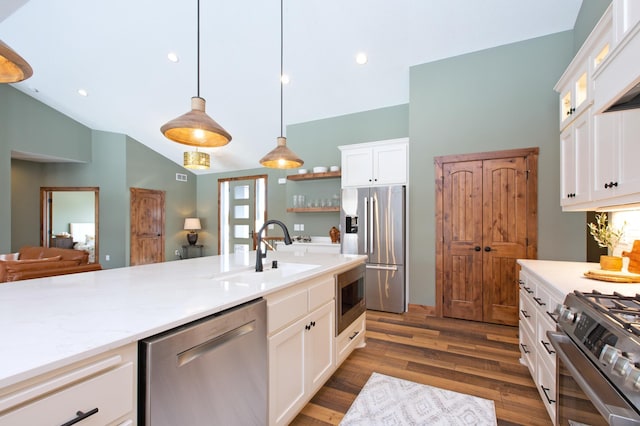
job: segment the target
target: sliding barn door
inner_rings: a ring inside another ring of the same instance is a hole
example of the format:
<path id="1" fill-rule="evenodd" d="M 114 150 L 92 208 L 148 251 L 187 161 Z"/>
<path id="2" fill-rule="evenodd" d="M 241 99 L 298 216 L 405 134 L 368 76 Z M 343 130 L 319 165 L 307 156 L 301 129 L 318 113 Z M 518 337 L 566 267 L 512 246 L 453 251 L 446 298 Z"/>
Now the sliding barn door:
<path id="1" fill-rule="evenodd" d="M 504 155 L 510 151 L 496 153 L 498 158 L 491 158 L 491 153 L 478 154 L 476 160 L 473 155 L 442 157 L 436 158 L 436 172 L 439 176 L 436 202 L 438 235 L 437 246 L 436 297 L 441 306 L 436 308 L 443 316 L 495 323 L 517 325 L 518 311 L 517 258 L 535 258 L 537 235 L 536 201 L 537 197 L 537 180 L 535 174 L 537 167 L 537 150 L 510 157 Z"/>

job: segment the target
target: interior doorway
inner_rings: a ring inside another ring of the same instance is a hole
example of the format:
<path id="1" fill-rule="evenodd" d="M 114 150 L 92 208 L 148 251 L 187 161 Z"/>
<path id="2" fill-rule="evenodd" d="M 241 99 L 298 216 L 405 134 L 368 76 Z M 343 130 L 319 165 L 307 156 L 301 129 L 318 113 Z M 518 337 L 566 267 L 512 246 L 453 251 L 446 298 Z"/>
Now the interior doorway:
<path id="1" fill-rule="evenodd" d="M 267 208 L 266 202 L 267 196 L 267 175 L 256 175 L 233 178 L 218 179 L 218 207 L 218 254 L 246 254 L 255 248 L 253 244 L 254 234 L 265 223 Z"/>
<path id="2" fill-rule="evenodd" d="M 99 262 L 99 187 L 40 187 L 40 244 L 44 247 L 55 247 L 85 250 L 89 252 L 89 263 Z"/>
<path id="3" fill-rule="evenodd" d="M 435 158 L 437 183 L 436 192 L 436 308 L 440 316 L 511 325 L 518 325 L 518 268 L 516 262 L 517 258 L 537 258 L 537 166 L 538 148 L 524 149 L 440 157 Z"/>
<path id="4" fill-rule="evenodd" d="M 130 188 L 130 266 L 164 262 L 165 258 L 165 191 L 136 188 Z"/>

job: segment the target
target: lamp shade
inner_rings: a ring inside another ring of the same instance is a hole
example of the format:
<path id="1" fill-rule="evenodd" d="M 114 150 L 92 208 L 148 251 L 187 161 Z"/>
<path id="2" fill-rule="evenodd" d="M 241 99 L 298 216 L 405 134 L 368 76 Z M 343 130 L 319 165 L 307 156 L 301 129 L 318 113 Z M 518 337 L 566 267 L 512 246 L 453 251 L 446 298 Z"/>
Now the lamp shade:
<path id="1" fill-rule="evenodd" d="M 187 145 L 201 147 L 219 147 L 228 144 L 232 138 L 230 134 L 225 130 L 214 120 L 206 114 L 205 109 L 206 100 L 200 97 L 191 97 L 191 111 L 176 118 L 168 122 L 161 127 L 161 132 L 170 140 Z"/>
<path id="2" fill-rule="evenodd" d="M 201 228 L 201 224 L 199 218 L 185 218 L 184 226 L 184 230 L 200 230 Z"/>
<path id="3" fill-rule="evenodd" d="M 201 170 L 210 169 L 210 156 L 208 153 L 196 151 L 190 152 L 184 152 L 184 167 L 188 169 Z"/>
<path id="4" fill-rule="evenodd" d="M 33 71 L 30 65 L 18 54 L 6 44 L 0 40 L 0 83 L 10 83 L 19 82 L 32 76 Z"/>
<path id="5" fill-rule="evenodd" d="M 284 169 L 297 168 L 303 165 L 304 161 L 301 159 L 292 151 L 286 146 L 286 138 L 281 136 L 277 138 L 277 146 L 260 160 L 260 164 L 265 167 L 272 168 Z"/>

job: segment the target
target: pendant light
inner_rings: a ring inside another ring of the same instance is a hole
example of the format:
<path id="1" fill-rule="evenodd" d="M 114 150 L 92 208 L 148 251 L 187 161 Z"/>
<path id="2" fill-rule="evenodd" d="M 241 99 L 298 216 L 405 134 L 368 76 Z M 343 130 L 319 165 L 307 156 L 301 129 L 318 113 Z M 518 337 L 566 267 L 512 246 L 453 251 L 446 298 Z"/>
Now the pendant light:
<path id="1" fill-rule="evenodd" d="M 216 147 L 223 146 L 229 143 L 231 139 L 231 135 L 209 116 L 205 113 L 205 99 L 200 97 L 200 1 L 197 0 L 197 96 L 191 98 L 191 111 L 176 118 L 168 122 L 161 127 L 161 131 L 168 139 L 182 144 L 199 147 Z"/>
<path id="2" fill-rule="evenodd" d="M 0 40 L 0 83 L 13 83 L 25 80 L 32 76 L 33 71 L 30 65 L 17 53 L 6 44 Z"/>
<path id="3" fill-rule="evenodd" d="M 281 136 L 277 138 L 277 146 L 260 160 L 260 164 L 265 167 L 283 169 L 296 168 L 301 166 L 305 163 L 292 151 L 286 146 L 286 139 L 283 135 L 283 84 L 282 80 L 283 74 L 283 0 L 281 0 L 280 21 L 280 107 L 280 132 Z"/>
<path id="4" fill-rule="evenodd" d="M 183 164 L 185 168 L 195 170 L 205 170 L 210 168 L 210 154 L 204 152 L 200 152 L 196 147 L 196 151 L 184 152 Z"/>

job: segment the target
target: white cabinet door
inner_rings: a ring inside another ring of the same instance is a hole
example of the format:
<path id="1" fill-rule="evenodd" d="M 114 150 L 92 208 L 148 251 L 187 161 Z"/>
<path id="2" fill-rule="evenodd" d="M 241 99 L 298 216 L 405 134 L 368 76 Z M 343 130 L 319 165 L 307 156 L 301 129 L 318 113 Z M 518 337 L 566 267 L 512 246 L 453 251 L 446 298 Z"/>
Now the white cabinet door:
<path id="1" fill-rule="evenodd" d="M 334 365 L 334 359 L 335 309 L 335 304 L 333 300 L 314 312 L 310 318 L 312 326 L 306 335 L 305 346 L 305 358 L 308 366 L 307 375 L 308 392 L 314 392 L 321 387 L 324 383 L 332 374 Z"/>
<path id="2" fill-rule="evenodd" d="M 586 111 L 561 133 L 561 206 L 566 207 L 585 202 L 589 200 L 590 140 L 590 111 Z"/>
<path id="3" fill-rule="evenodd" d="M 306 332 L 305 328 L 308 318 L 304 317 L 289 327 L 269 338 L 269 423 L 273 425 L 286 424 L 293 411 L 297 412 L 297 407 L 304 403 L 305 393 L 305 336 Z"/>
<path id="4" fill-rule="evenodd" d="M 635 109 L 621 112 L 621 129 L 619 145 L 619 191 L 625 194 L 631 194 L 640 192 L 640 169 L 638 160 L 640 159 L 640 109 Z"/>
<path id="5" fill-rule="evenodd" d="M 407 147 L 404 143 L 397 145 L 393 145 L 377 147 L 373 149 L 373 185 L 380 185 L 403 184 L 407 182 Z"/>
<path id="6" fill-rule="evenodd" d="M 360 149 L 344 150 L 342 153 L 342 187 L 365 186 L 369 186 L 372 182 L 372 150 L 369 148 L 358 148 Z"/>
<path id="7" fill-rule="evenodd" d="M 620 119 L 620 115 L 615 113 L 594 114 L 594 126 L 592 146 L 593 146 L 593 163 L 592 167 L 593 175 L 591 194 L 592 200 L 600 200 L 610 197 L 614 194 L 619 181 L 616 160 L 619 156 L 618 147 Z"/>

